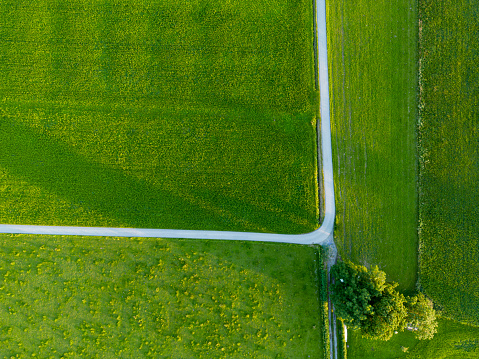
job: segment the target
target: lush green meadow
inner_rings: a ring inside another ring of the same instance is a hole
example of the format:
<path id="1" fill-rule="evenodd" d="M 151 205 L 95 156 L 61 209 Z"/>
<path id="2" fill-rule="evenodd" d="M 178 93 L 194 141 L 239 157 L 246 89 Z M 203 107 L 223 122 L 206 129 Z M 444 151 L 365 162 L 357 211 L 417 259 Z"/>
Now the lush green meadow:
<path id="1" fill-rule="evenodd" d="M 416 0 L 375 1 L 363 0 L 352 5 L 345 1 L 327 1 L 328 46 L 331 89 L 331 116 L 337 216 L 335 239 L 341 256 L 366 266 L 377 265 L 386 272 L 390 279 L 399 282 L 401 289 L 414 290 L 417 277 L 417 193 L 416 189 L 417 167 L 416 144 L 417 88 L 417 17 Z"/>
<path id="2" fill-rule="evenodd" d="M 479 132 L 479 42 L 478 1 L 447 1 L 439 3 L 432 1 L 423 1 L 420 7 L 421 32 L 420 39 L 421 79 L 420 106 L 420 153 L 421 157 L 420 176 L 420 285 L 434 300 L 446 316 L 454 319 L 479 325 Z"/>
<path id="3" fill-rule="evenodd" d="M 1 223 L 237 230 L 298 233 L 312 231 L 318 224 L 316 166 L 316 134 L 317 92 L 315 88 L 313 41 L 313 4 L 309 1 L 221 1 L 145 0 L 77 1 L 69 2 L 38 0 L 34 1 L 1 1 L 0 6 L 0 215 Z"/>
<path id="4" fill-rule="evenodd" d="M 479 358 L 479 328 L 461 324 L 451 320 L 441 319 L 439 321 L 438 332 L 432 340 L 425 340 L 421 341 L 417 340 L 411 332 L 400 332 L 387 342 L 363 339 L 358 333 L 349 330 L 348 337 L 348 359 L 395 359 L 399 358 L 412 359 L 468 359 Z"/>
<path id="5" fill-rule="evenodd" d="M 322 358 L 322 331 L 319 296 L 321 259 L 314 248 L 300 246 L 264 244 L 247 242 L 193 241 L 146 239 L 45 236 L 32 235 L 0 235 L 0 358 L 72 358 L 76 357 L 107 358 Z"/>

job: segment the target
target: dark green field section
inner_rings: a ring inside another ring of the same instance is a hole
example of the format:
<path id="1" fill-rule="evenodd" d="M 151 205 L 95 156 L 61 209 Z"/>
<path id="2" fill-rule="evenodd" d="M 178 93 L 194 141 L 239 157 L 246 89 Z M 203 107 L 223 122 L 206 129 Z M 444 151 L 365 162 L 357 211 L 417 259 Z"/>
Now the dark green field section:
<path id="1" fill-rule="evenodd" d="M 315 88 L 313 40 L 313 4 L 309 1 L 190 1 L 1 1 L 0 8 L 0 218 L 1 223 L 26 224 L 203 229 L 298 233 L 311 231 L 318 226 L 316 143 L 317 92 Z"/>
<path id="2" fill-rule="evenodd" d="M 319 259 L 316 250 L 310 247 L 246 242 L 194 241 L 92 237 L 16 235 L 0 235 L 0 357 L 78 358 L 233 358 L 323 358 L 322 330 L 319 297 Z"/>
<path id="3" fill-rule="evenodd" d="M 331 116 L 337 223 L 335 230 L 335 240 L 342 258 L 370 267 L 377 265 L 388 274 L 388 278 L 399 283 L 402 290 L 414 290 L 417 278 L 417 164 L 416 141 L 417 97 L 417 11 L 415 1 L 357 1 L 353 7 L 349 1 L 327 1 L 328 51 L 331 91 Z"/>
<path id="4" fill-rule="evenodd" d="M 444 315 L 454 319 L 479 325 L 479 41 L 479 1 L 448 1 L 442 2 L 424 1 L 420 7 L 421 30 L 420 34 L 421 76 L 420 147 L 421 155 L 420 178 L 420 285 L 443 310 Z"/>

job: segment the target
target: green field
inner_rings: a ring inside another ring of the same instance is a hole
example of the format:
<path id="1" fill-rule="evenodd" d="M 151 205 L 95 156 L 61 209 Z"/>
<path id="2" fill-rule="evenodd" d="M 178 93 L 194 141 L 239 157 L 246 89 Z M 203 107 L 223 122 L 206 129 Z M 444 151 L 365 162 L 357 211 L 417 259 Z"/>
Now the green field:
<path id="1" fill-rule="evenodd" d="M 327 11 L 329 64 L 331 83 L 331 116 L 337 216 L 335 239 L 341 256 L 368 267 L 376 264 L 387 273 L 389 279 L 398 282 L 402 290 L 414 290 L 417 278 L 417 193 L 416 189 L 417 169 L 416 142 L 417 94 L 417 20 L 416 1 L 376 1 L 362 0 L 352 5 L 345 1 L 327 1 Z"/>
<path id="2" fill-rule="evenodd" d="M 0 9 L 0 223 L 230 230 L 293 233 L 309 232 L 317 227 L 319 218 L 316 172 L 316 122 L 318 103 L 314 75 L 313 31 L 313 4 L 309 1 L 187 1 L 173 0 L 151 1 L 1 1 Z"/>
<path id="3" fill-rule="evenodd" d="M 348 359 L 395 359 L 399 358 L 412 359 L 468 359 L 479 358 L 479 328 L 474 327 L 461 324 L 451 320 L 441 319 L 439 322 L 438 332 L 434 339 L 421 341 L 415 339 L 413 334 L 409 332 L 402 332 L 397 334 L 388 342 L 369 340 L 364 339 L 357 333 L 350 331 L 348 335 Z"/>
<path id="4" fill-rule="evenodd" d="M 479 325 L 479 132 L 479 42 L 478 1 L 447 1 L 439 3 L 432 1 L 423 1 L 420 6 L 421 32 L 420 52 L 421 56 L 421 78 L 420 147 L 421 155 L 420 178 L 420 285 L 434 300 L 446 316 L 461 321 Z"/>
<path id="5" fill-rule="evenodd" d="M 338 217 L 336 238 L 341 255 L 358 263 L 369 265 L 377 264 L 406 291 L 414 290 L 417 278 L 420 286 L 434 301 L 441 316 L 438 332 L 432 341 L 417 341 L 411 333 L 400 333 L 388 342 L 365 340 L 356 332 L 349 332 L 348 358 L 425 358 L 479 358 L 479 328 L 448 320 L 444 317 L 478 325 L 479 321 L 479 260 L 478 181 L 479 177 L 478 84 L 479 27 L 477 22 L 479 5 L 477 1 L 421 2 L 418 10 L 414 1 L 377 2 L 362 1 L 351 8 L 343 2 L 330 1 L 328 8 L 328 32 L 332 103 L 332 119 Z M 419 248 L 419 267 L 416 262 Z"/>
<path id="6" fill-rule="evenodd" d="M 258 244 L 249 242 L 193 241 L 174 240 L 23 235 L 0 235 L 0 357 L 76 358 L 81 357 L 95 358 L 323 358 L 318 268 L 320 259 L 315 249 L 303 246 Z"/>

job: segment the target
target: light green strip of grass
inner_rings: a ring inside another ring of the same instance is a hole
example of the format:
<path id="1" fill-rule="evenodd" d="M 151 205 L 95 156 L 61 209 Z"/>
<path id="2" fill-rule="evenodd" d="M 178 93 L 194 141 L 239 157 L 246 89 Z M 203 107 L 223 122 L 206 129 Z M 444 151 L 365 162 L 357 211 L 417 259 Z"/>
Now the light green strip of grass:
<path id="1" fill-rule="evenodd" d="M 99 238 L 23 235 L 0 235 L 0 357 L 53 357 L 124 358 L 322 358 L 321 316 L 319 310 L 318 278 L 315 249 L 309 247 L 288 245 L 269 245 L 239 242 L 168 241 L 159 239 Z"/>
<path id="2" fill-rule="evenodd" d="M 352 7 L 348 1 L 327 1 L 328 38 L 331 85 L 331 116 L 337 216 L 335 239 L 341 256 L 367 266 L 377 265 L 388 274 L 389 279 L 399 282 L 401 289 L 413 290 L 416 284 L 417 268 L 417 216 L 416 165 L 417 67 L 417 17 L 416 0 L 375 1 L 367 0 L 356 1 Z"/>
<path id="3" fill-rule="evenodd" d="M 421 341 L 417 340 L 411 332 L 402 332 L 396 335 L 390 340 L 386 342 L 382 341 L 368 340 L 361 337 L 359 333 L 352 331 L 348 331 L 348 359 L 394 359 L 398 358 L 415 359 L 449 359 L 453 358 L 468 359 L 479 358 L 479 328 L 461 324 L 451 320 L 441 319 L 439 321 L 438 332 L 432 340 L 425 340 Z"/>
<path id="4" fill-rule="evenodd" d="M 420 8 L 421 30 L 421 101 L 420 146 L 421 156 L 420 179 L 420 285 L 443 310 L 444 314 L 454 319 L 479 325 L 479 132 L 479 42 L 478 1 L 447 1 L 443 2 L 423 1 Z"/>
<path id="5" fill-rule="evenodd" d="M 157 1 L 137 0 L 69 2 L 37 0 L 28 2 L 2 1 L 0 8 L 0 215 L 2 223 L 26 224 L 200 229 L 302 233 L 314 230 L 318 224 L 316 165 L 316 120 L 318 104 L 314 81 L 313 8 L 311 1 Z"/>

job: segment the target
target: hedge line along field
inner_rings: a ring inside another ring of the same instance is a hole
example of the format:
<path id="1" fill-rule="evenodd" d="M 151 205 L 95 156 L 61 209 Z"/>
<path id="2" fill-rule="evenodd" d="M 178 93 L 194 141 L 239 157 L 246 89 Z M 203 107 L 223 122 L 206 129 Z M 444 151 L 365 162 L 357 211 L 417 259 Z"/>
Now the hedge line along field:
<path id="1" fill-rule="evenodd" d="M 23 235 L 0 235 L 0 357 L 70 358 L 79 355 L 91 358 L 288 358 L 323 358 L 318 267 L 315 262 L 320 257 L 312 247 L 237 242 L 171 241 L 158 239 L 100 238 Z"/>
<path id="2" fill-rule="evenodd" d="M 22 2 L 7 0 L 0 3 L 0 215 L 2 223 L 25 224 L 236 230 L 294 233 L 309 232 L 318 226 L 316 123 L 318 104 L 314 75 L 313 24 L 313 4 L 307 0 L 281 1 L 230 1 L 130 0 L 56 2 L 41 0 Z"/>
<path id="3" fill-rule="evenodd" d="M 346 1 L 327 1 L 328 46 L 331 84 L 331 116 L 337 216 L 335 239 L 341 256 L 366 266 L 377 265 L 388 274 L 388 278 L 398 282 L 402 290 L 414 290 L 417 277 L 417 166 L 416 143 L 417 89 L 417 18 L 416 0 L 377 1 L 361 0 L 352 6 Z"/>
<path id="4" fill-rule="evenodd" d="M 443 311 L 443 315 L 460 321 L 479 325 L 479 155 L 479 42 L 478 1 L 447 1 L 439 3 L 432 1 L 422 1 L 420 8 L 420 45 L 421 75 L 419 144 L 420 148 L 420 285 Z"/>
<path id="5" fill-rule="evenodd" d="M 439 322 L 438 331 L 432 340 L 416 340 L 411 332 L 400 332 L 388 341 L 368 340 L 363 338 L 357 333 L 353 331 L 348 331 L 348 359 L 396 359 L 400 358 L 411 359 L 449 359 L 453 358 L 468 359 L 474 359 L 479 357 L 479 328 L 462 324 L 455 321 L 440 318 Z"/>

